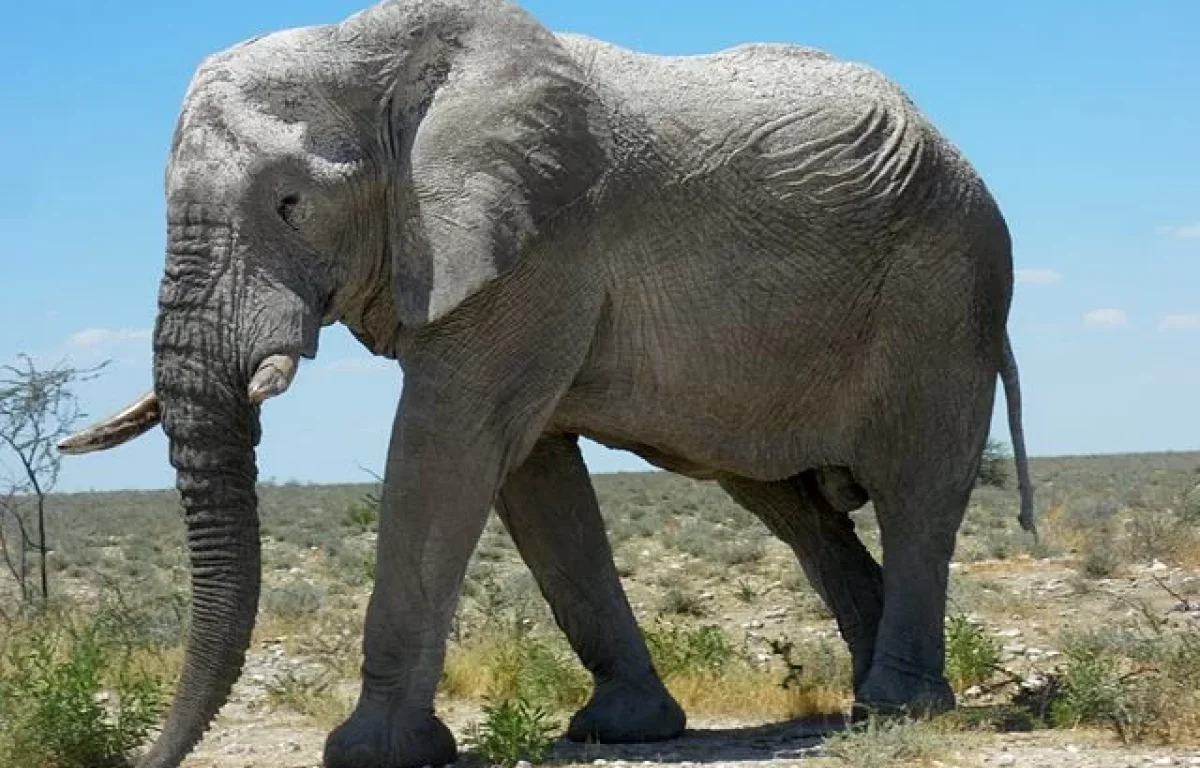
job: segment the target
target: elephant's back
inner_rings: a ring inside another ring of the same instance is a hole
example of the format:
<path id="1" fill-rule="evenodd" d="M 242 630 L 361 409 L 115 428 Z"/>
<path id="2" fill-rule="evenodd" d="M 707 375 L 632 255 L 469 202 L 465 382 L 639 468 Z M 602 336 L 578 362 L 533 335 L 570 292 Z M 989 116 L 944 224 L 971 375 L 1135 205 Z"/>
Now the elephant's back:
<path id="1" fill-rule="evenodd" d="M 747 44 L 703 55 L 663 56 L 639 53 L 579 35 L 559 36 L 611 109 L 615 120 L 645 131 L 645 138 L 679 181 L 724 190 L 740 200 L 757 195 L 765 205 L 780 205 L 811 227 L 822 221 L 835 233 L 852 229 L 865 236 L 895 236 L 901 221 L 928 207 L 934 194 L 949 202 L 987 194 L 978 175 L 957 149 L 941 136 L 898 85 L 868 66 L 839 59 L 817 49 L 787 44 Z"/>
<path id="2" fill-rule="evenodd" d="M 559 34 L 559 39 L 584 69 L 592 83 L 619 103 L 618 107 L 625 115 L 638 118 L 677 150 L 727 148 L 740 137 L 748 137 L 755 129 L 802 113 L 827 124 L 831 128 L 858 120 L 865 110 L 872 108 L 923 122 L 914 104 L 897 85 L 871 67 L 837 58 L 818 49 L 790 44 L 768 43 L 745 44 L 707 54 L 668 56 L 640 53 L 581 35 Z M 810 125 L 807 130 L 814 133 L 820 130 Z"/>

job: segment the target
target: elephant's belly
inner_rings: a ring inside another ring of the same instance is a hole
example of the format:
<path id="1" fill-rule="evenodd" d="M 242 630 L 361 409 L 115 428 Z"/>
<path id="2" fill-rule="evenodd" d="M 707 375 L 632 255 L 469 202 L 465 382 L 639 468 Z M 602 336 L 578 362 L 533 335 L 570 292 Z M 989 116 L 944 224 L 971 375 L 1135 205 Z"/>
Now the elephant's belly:
<path id="1" fill-rule="evenodd" d="M 741 353 L 710 353 L 671 373 L 645 365 L 584 372 L 561 402 L 550 429 L 582 435 L 609 447 L 631 451 L 657 467 L 702 480 L 726 474 L 764 480 L 782 479 L 814 466 L 851 465 L 865 409 L 852 403 L 854 385 L 845 379 L 839 384 L 788 360 L 789 356 L 744 359 Z"/>

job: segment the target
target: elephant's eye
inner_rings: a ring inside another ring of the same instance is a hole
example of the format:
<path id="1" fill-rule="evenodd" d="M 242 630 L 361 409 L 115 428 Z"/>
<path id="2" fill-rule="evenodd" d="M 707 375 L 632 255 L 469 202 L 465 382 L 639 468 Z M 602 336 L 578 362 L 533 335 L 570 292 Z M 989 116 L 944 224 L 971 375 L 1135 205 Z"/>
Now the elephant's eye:
<path id="1" fill-rule="evenodd" d="M 303 208 L 299 196 L 291 194 L 282 198 L 279 202 L 277 208 L 278 215 L 290 226 L 295 229 L 300 224 L 303 217 Z"/>

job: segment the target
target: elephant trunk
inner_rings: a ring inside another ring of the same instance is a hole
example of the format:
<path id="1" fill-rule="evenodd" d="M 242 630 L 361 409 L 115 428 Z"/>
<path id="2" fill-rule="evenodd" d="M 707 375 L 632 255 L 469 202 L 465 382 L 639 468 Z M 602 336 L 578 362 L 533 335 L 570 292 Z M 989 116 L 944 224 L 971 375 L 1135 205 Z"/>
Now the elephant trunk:
<path id="1" fill-rule="evenodd" d="M 155 332 L 155 391 L 161 402 L 163 427 L 170 440 L 170 460 L 175 469 L 186 523 L 192 580 L 191 620 L 181 679 L 160 737 L 139 765 L 143 768 L 175 768 L 199 740 L 228 697 L 242 669 L 254 625 L 260 586 L 260 542 L 255 485 L 257 473 L 254 451 L 259 435 L 258 413 L 248 394 L 249 377 L 236 335 L 234 290 L 226 280 L 198 276 L 196 264 L 219 264 L 231 238 L 192 234 L 186 243 L 174 236 L 183 226 L 172 228 L 172 245 L 160 298 L 160 312 Z"/>

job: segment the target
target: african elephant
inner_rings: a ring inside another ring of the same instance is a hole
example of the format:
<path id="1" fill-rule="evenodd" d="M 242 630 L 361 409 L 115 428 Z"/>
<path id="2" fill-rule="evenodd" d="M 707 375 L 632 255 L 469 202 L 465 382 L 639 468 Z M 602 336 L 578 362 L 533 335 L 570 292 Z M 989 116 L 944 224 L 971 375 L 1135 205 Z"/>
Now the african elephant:
<path id="1" fill-rule="evenodd" d="M 594 695 L 568 726 L 570 738 L 615 742 L 669 739 L 684 730 L 685 716 L 654 670 L 618 577 L 577 438 L 628 450 L 667 470 L 717 482 L 788 544 L 835 617 L 853 656 L 855 700 L 865 707 L 953 707 L 944 673 L 943 622 L 948 567 L 988 430 L 998 378 L 1005 388 L 1021 491 L 1021 523 L 1032 530 L 1032 500 L 1021 429 L 1018 375 L 1006 329 L 1012 290 L 1011 240 L 999 207 L 970 165 L 893 83 L 866 67 L 792 45 L 744 45 L 708 55 L 665 57 L 638 54 L 578 35 L 555 35 L 505 0 L 392 0 L 332 24 L 263 35 L 205 59 L 188 88 L 174 135 L 166 176 L 167 252 L 154 333 L 153 389 L 135 405 L 64 442 L 66 453 L 108 448 L 162 423 L 188 528 L 194 608 L 183 673 L 164 730 L 141 765 L 175 767 L 200 739 L 239 675 L 255 617 L 261 575 L 255 459 L 261 402 L 286 390 L 302 358 L 315 357 L 320 327 L 341 321 L 373 353 L 397 360 L 405 380 L 387 457 L 374 590 L 365 616 L 361 692 L 354 712 L 325 742 L 330 768 L 443 764 L 456 758 L 456 743 L 432 708 L 447 635 L 470 556 L 494 504 L 573 648 L 594 677 Z M 882 566 L 862 547 L 848 512 L 873 500 L 885 554 Z"/>

